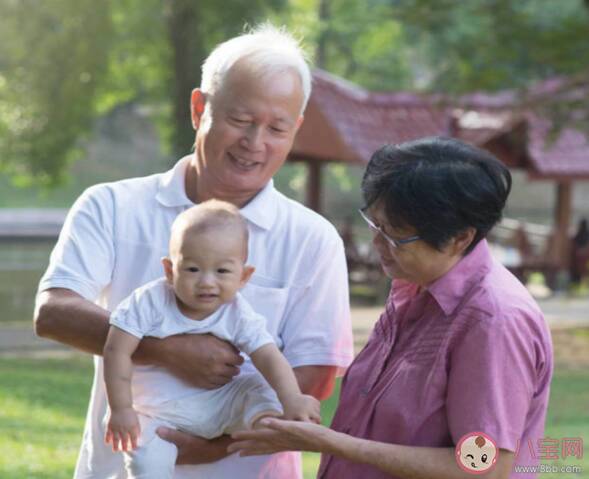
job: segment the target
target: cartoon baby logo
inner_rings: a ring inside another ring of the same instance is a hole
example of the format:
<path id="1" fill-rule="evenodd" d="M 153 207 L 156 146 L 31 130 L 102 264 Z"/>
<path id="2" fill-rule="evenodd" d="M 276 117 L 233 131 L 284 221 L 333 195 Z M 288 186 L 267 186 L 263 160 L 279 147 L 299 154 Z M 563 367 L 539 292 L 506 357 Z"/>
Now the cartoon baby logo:
<path id="1" fill-rule="evenodd" d="M 459 467 L 468 473 L 473 474 L 481 474 L 489 472 L 495 466 L 499 451 L 494 441 L 487 434 L 480 432 L 473 432 L 463 436 L 456 447 L 456 460 Z"/>

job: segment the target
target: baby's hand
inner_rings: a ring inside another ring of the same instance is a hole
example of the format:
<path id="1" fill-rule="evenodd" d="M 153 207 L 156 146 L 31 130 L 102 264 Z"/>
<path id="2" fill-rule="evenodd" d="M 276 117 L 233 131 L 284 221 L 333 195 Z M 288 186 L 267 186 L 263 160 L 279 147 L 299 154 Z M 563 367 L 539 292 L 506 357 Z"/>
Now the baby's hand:
<path id="1" fill-rule="evenodd" d="M 283 401 L 284 413 L 283 418 L 291 420 L 295 420 L 309 422 L 313 422 L 319 424 L 321 420 L 320 413 L 320 402 L 312 396 L 304 394 L 300 394 L 289 397 Z"/>
<path id="2" fill-rule="evenodd" d="M 105 440 L 106 444 L 111 443 L 113 451 L 127 451 L 137 449 L 137 441 L 140 431 L 140 427 L 136 412 L 131 407 L 118 410 L 111 411 L 107 425 Z"/>

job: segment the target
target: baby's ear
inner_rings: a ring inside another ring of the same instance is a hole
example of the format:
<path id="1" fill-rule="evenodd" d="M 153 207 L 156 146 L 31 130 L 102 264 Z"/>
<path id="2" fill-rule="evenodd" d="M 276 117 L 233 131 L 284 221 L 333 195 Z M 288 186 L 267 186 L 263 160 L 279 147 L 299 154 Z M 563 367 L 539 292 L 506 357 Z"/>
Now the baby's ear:
<path id="1" fill-rule="evenodd" d="M 253 274 L 255 270 L 255 267 L 249 265 L 245 265 L 243 269 L 241 281 L 241 287 L 245 286 L 245 285 L 249 280 Z"/>
<path id="2" fill-rule="evenodd" d="M 168 282 L 171 284 L 173 283 L 173 266 L 172 262 L 169 257 L 163 257 L 161 260 L 164 270 L 165 275 Z"/>

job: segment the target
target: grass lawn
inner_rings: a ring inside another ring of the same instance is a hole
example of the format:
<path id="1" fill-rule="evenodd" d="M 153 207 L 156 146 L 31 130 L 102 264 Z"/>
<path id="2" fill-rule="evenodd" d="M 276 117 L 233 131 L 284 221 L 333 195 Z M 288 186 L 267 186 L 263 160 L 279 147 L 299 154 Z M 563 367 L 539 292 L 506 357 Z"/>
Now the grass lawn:
<path id="1" fill-rule="evenodd" d="M 79 356 L 68 359 L 24 359 L 0 358 L 0 452 L 0 478 L 21 479 L 52 479 L 71 478 L 83 427 L 92 376 L 92 365 L 89 357 Z M 557 369 L 553 380 L 551 401 L 545 437 L 560 439 L 581 437 L 585 444 L 585 455 L 584 459 L 568 458 L 565 462 L 549 461 L 550 466 L 573 465 L 581 466 L 583 471 L 580 475 L 568 474 L 541 474 L 541 479 L 553 479 L 567 477 L 589 477 L 589 370 Z M 319 459 L 318 455 L 305 453 L 304 458 L 305 479 L 315 477 Z M 336 405 L 337 393 L 331 399 L 323 403 L 322 414 L 325 422 L 330 422 Z"/>

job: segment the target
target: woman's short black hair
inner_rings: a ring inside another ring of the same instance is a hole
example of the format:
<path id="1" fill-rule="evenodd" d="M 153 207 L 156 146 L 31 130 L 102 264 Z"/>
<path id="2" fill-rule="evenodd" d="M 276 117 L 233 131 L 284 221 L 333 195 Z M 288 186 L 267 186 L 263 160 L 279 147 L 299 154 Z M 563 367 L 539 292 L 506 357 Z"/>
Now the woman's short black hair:
<path id="1" fill-rule="evenodd" d="M 511 175 L 508 169 L 490 153 L 452 138 L 429 137 L 397 145 L 386 145 L 374 153 L 365 171 L 362 182 L 362 191 L 366 208 L 382 201 L 385 213 L 392 227 L 414 227 L 421 238 L 433 247 L 439 250 L 452 238 L 469 227 L 476 228 L 475 238 L 464 254 L 470 252 L 501 218 L 503 209 L 511 189 Z"/>

